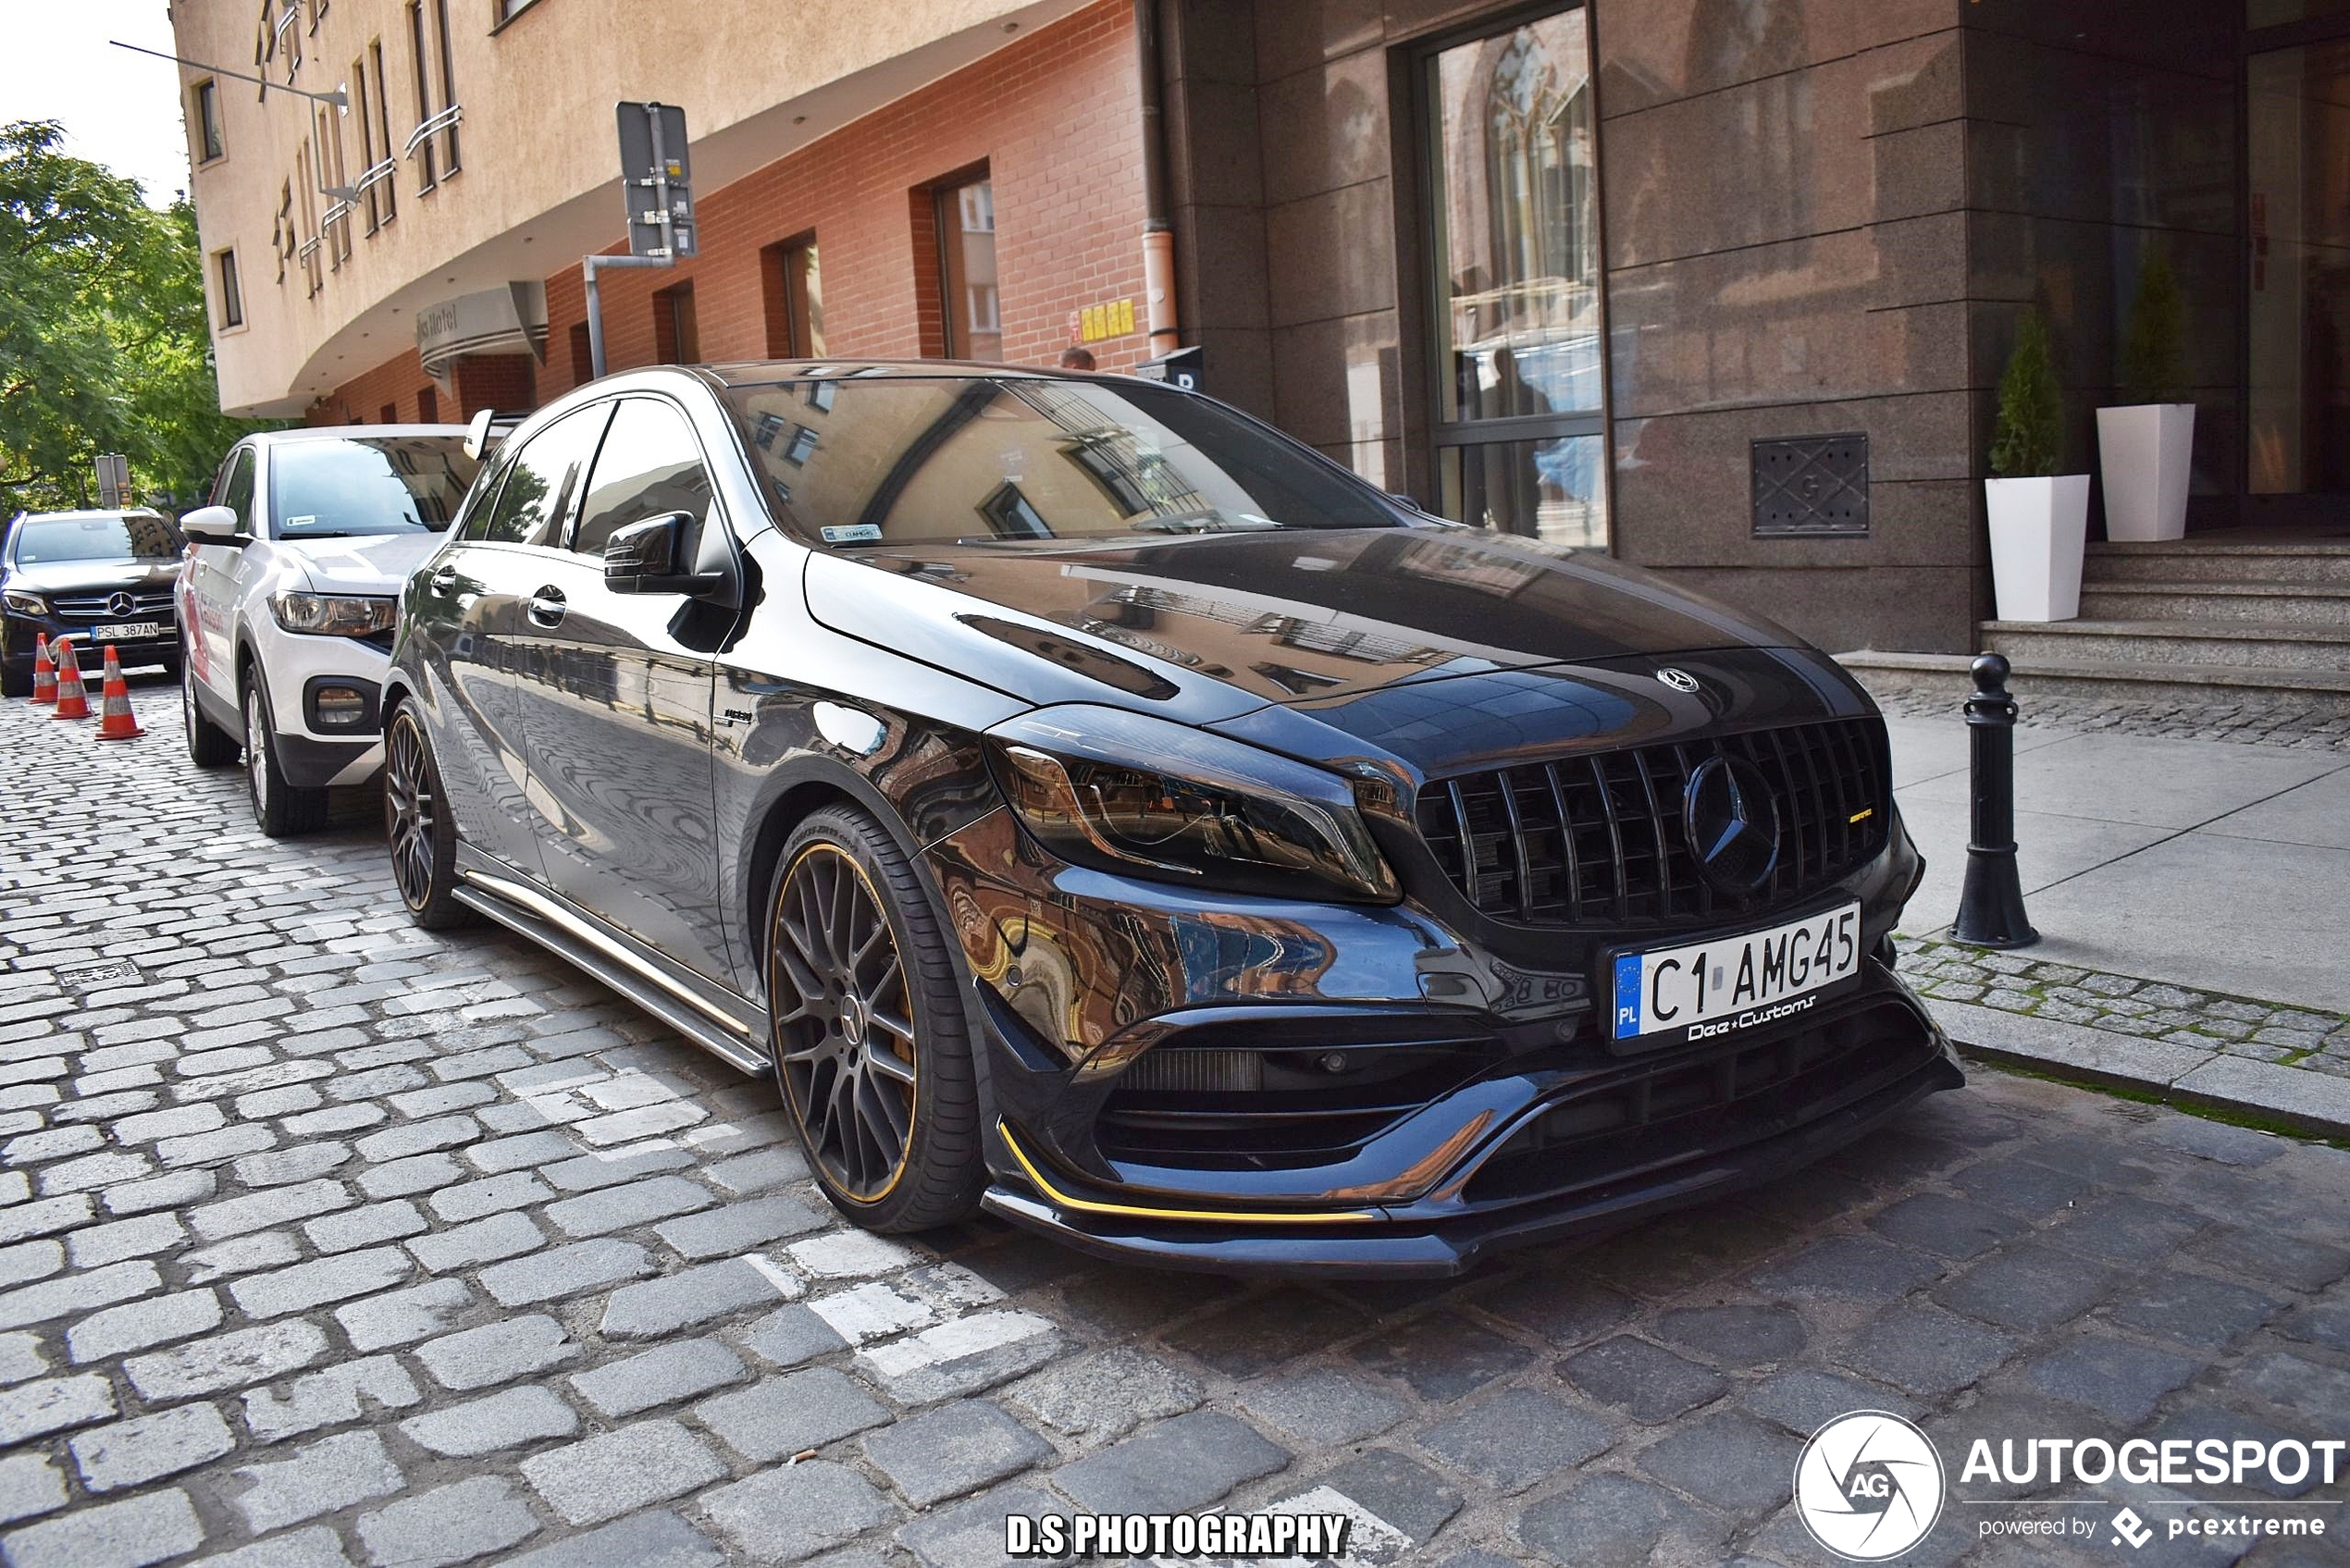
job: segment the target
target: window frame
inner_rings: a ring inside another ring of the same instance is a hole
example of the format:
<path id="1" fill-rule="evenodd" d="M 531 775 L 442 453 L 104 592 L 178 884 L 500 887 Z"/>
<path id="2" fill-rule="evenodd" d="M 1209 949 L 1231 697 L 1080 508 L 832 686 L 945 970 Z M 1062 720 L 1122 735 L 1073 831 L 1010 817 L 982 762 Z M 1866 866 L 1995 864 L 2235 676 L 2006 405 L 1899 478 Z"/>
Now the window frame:
<path id="1" fill-rule="evenodd" d="M 644 401 L 666 408 L 683 424 L 710 481 L 710 503 L 692 543 L 697 549 L 712 527 L 724 529 L 734 538 L 730 510 L 723 498 L 720 465 L 711 459 L 710 445 L 692 412 L 682 401 L 662 391 L 636 389 L 595 400 L 611 407 L 612 415 L 599 442 L 562 543 L 563 550 L 577 556 L 576 542 L 609 438 L 625 402 Z M 580 559 L 600 561 L 600 552 Z"/>
<path id="2" fill-rule="evenodd" d="M 192 83 L 190 89 L 196 153 L 195 167 L 204 167 L 227 157 L 225 126 L 221 114 L 217 79 L 206 76 Z"/>
<path id="3" fill-rule="evenodd" d="M 976 361 L 970 351 L 972 327 L 966 302 L 958 302 L 956 254 L 964 230 L 959 224 L 961 193 L 981 185 L 988 188 L 990 252 L 995 253 L 1000 229 L 997 224 L 990 162 L 984 160 L 940 179 L 930 186 L 933 224 L 937 250 L 938 299 L 943 357 L 949 361 L 1004 364 L 1001 287 L 999 269 L 993 335 L 997 339 L 997 359 L 991 361 Z"/>
<path id="4" fill-rule="evenodd" d="M 1441 492 L 1447 450 L 1593 437 L 1600 440 L 1599 495 L 1606 525 L 1606 554 L 1620 553 L 1614 450 L 1611 326 L 1607 283 L 1602 92 L 1595 17 L 1598 0 L 1541 0 L 1428 36 L 1413 45 L 1407 58 L 1415 180 L 1414 241 L 1421 247 L 1419 330 L 1424 367 L 1420 389 L 1430 492 Z M 1454 48 L 1507 35 L 1530 23 L 1579 12 L 1588 63 L 1593 146 L 1590 190 L 1600 399 L 1597 408 L 1488 419 L 1463 419 L 1448 411 L 1447 326 L 1444 319 L 1450 302 L 1439 57 Z"/>
<path id="5" fill-rule="evenodd" d="M 216 336 L 244 330 L 247 323 L 241 294 L 241 270 L 233 243 L 212 253 L 213 278 L 217 295 L 215 313 Z"/>

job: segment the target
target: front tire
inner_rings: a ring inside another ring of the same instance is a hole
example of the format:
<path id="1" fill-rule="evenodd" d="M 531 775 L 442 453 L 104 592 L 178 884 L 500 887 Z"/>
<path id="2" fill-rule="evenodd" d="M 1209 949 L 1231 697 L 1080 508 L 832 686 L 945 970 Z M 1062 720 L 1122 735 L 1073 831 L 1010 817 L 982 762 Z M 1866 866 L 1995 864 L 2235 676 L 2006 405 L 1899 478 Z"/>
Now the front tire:
<path id="1" fill-rule="evenodd" d="M 209 769 L 229 766 L 238 759 L 241 748 L 233 736 L 204 716 L 198 699 L 195 676 L 184 659 L 179 661 L 181 706 L 189 756 L 196 767 Z"/>
<path id="2" fill-rule="evenodd" d="M 860 810 L 836 806 L 814 813 L 794 831 L 780 858 L 767 906 L 765 969 L 772 1016 L 770 1048 L 782 1097 L 820 1184 L 834 1205 L 861 1227 L 883 1233 L 922 1230 L 965 1218 L 975 1211 L 984 1184 L 971 1042 L 946 941 L 916 870 L 886 831 Z"/>
<path id="3" fill-rule="evenodd" d="M 284 838 L 313 831 L 324 826 L 328 814 L 328 795 L 324 789 L 297 787 L 288 783 L 282 771 L 269 719 L 267 696 L 259 671 L 249 671 L 244 691 L 245 746 L 249 792 L 256 823 L 266 837 Z"/>
<path id="4" fill-rule="evenodd" d="M 34 685 L 33 674 L 30 666 L 20 670 L 0 664 L 0 697 L 10 698 L 31 698 Z"/>
<path id="5" fill-rule="evenodd" d="M 454 897 L 456 833 L 430 746 L 414 709 L 404 703 L 396 708 L 386 729 L 384 781 L 387 834 L 394 882 L 414 923 L 426 930 L 444 930 L 467 922 L 471 912 Z"/>

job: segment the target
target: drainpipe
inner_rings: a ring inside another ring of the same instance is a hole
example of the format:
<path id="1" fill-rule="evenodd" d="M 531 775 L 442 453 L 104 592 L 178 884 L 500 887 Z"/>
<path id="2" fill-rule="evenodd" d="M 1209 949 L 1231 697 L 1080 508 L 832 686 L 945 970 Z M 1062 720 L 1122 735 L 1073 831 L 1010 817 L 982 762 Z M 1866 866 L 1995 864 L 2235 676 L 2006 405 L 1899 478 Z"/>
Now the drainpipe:
<path id="1" fill-rule="evenodd" d="M 1134 0 L 1133 14 L 1137 45 L 1145 216 L 1142 233 L 1150 356 L 1160 356 L 1181 347 L 1179 309 L 1175 290 L 1174 234 L 1167 215 L 1161 74 L 1158 38 L 1158 6 L 1156 0 Z"/>

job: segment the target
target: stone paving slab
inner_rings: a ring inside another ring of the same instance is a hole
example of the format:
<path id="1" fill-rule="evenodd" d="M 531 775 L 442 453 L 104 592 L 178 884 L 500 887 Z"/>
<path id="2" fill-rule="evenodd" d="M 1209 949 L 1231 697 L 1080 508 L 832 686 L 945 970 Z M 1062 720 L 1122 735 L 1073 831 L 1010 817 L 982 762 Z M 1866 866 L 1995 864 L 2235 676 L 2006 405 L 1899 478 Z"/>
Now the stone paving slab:
<path id="1" fill-rule="evenodd" d="M 2350 1138 L 2350 1015 L 2225 994 L 2036 959 L 2026 950 L 1996 953 L 1948 941 L 1899 937 L 1899 967 L 1957 1043 L 1979 1057 L 2126 1090 L 2146 1092 L 2173 1104 L 2263 1118 L 2319 1136 Z"/>
<path id="2" fill-rule="evenodd" d="M 807 1561 L 841 1568 L 1001 1562 L 1004 1512 L 1128 1506 L 1332 1508 L 1357 1519 L 1357 1561 L 1437 1564 L 1820 1562 L 1787 1502 L 1787 1455 L 1822 1419 L 1863 1405 L 1913 1414 L 1939 1435 L 1973 1427 L 2314 1433 L 2350 1406 L 2350 1154 L 1987 1069 L 1880 1135 L 1792 1179 L 1584 1247 L 1535 1249 L 1454 1281 L 1338 1286 L 1162 1275 L 1098 1263 L 985 1220 L 921 1238 L 873 1239 L 841 1225 L 811 1186 L 772 1097 L 555 960 L 493 931 L 418 933 L 397 910 L 364 797 L 316 837 L 275 845 L 252 833 L 236 777 L 189 768 L 172 722 L 94 761 L 83 731 L 0 708 L 0 748 L 27 777 L 85 781 L 37 801 L 0 862 L 0 1554 L 11 1565 L 529 1563 L 535 1568 L 682 1568 Z M 1955 1514 L 1909 1562 L 2040 1562 L 1976 1544 Z M 2304 1493 L 2348 1528 L 2341 1485 Z"/>

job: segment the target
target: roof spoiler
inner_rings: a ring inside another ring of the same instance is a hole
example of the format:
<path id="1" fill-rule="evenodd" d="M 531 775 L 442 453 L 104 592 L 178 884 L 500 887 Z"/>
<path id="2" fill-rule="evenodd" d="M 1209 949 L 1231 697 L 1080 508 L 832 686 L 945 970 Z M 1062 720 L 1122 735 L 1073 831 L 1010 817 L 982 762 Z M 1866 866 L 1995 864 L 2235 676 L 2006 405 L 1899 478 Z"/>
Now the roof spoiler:
<path id="1" fill-rule="evenodd" d="M 470 421 L 463 449 L 468 458 L 478 462 L 490 451 L 497 439 L 512 432 L 524 416 L 518 414 L 502 414 L 486 408 L 477 412 Z"/>

